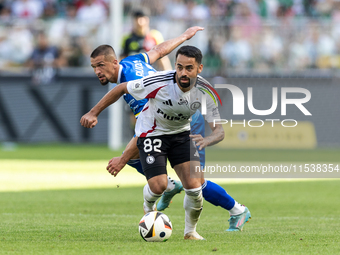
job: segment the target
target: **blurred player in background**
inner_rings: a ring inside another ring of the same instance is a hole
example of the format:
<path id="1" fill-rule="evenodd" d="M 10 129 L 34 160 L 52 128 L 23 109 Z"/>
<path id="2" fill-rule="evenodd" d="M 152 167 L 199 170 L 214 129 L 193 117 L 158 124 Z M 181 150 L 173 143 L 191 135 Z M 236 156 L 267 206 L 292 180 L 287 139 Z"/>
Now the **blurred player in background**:
<path id="1" fill-rule="evenodd" d="M 140 7 L 133 10 L 131 14 L 132 18 L 132 29 L 131 33 L 124 36 L 122 42 L 122 53 L 120 56 L 121 60 L 129 56 L 141 53 L 150 51 L 153 47 L 165 41 L 161 33 L 157 30 L 150 28 L 149 9 Z M 165 56 L 152 63 L 153 67 L 157 70 L 170 70 L 172 69 L 170 60 L 169 60 L 168 56 Z M 130 124 L 134 133 L 135 117 L 130 114 Z"/>
<path id="2" fill-rule="evenodd" d="M 31 56 L 30 57 L 27 62 L 27 65 L 30 69 L 32 73 L 32 83 L 35 85 L 45 85 L 51 83 L 55 78 L 57 74 L 58 70 L 61 66 L 63 61 L 59 49 L 49 43 L 48 38 L 44 32 L 39 32 L 36 38 L 36 45 Z"/>
<path id="3" fill-rule="evenodd" d="M 147 52 L 151 50 L 155 46 L 165 41 L 164 40 L 162 35 L 159 31 L 150 28 L 150 20 L 147 9 L 140 8 L 133 11 L 132 15 L 133 19 L 133 23 L 132 32 L 128 35 L 123 38 L 122 46 L 122 50 L 121 59 L 138 53 Z M 167 55 L 157 60 L 154 67 L 158 70 L 170 70 L 172 69 L 170 61 Z"/>

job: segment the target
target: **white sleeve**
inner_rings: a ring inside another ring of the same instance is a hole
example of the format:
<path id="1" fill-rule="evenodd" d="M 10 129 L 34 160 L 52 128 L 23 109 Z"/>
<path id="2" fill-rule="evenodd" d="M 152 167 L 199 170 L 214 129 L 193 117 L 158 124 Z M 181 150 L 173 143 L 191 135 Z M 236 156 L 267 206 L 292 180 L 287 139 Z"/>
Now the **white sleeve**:
<path id="1" fill-rule="evenodd" d="M 137 80 L 129 81 L 127 85 L 127 89 L 129 94 L 133 96 L 135 99 L 140 100 L 145 98 L 147 94 L 147 90 L 144 88 L 143 83 L 143 79 L 139 79 Z"/>

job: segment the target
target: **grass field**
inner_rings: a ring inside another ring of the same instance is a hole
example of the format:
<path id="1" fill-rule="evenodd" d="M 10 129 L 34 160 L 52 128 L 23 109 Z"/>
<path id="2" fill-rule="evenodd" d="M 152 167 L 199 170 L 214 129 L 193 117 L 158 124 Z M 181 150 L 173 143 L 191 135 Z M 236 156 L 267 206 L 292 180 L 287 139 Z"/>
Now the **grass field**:
<path id="1" fill-rule="evenodd" d="M 142 195 L 143 176 L 136 175 L 132 169 L 126 168 L 114 179 L 105 170 L 107 160 L 121 153 L 108 151 L 104 146 L 41 145 L 37 146 L 21 145 L 13 151 L 0 151 L 0 254 L 228 254 L 340 254 L 340 227 L 339 180 L 264 180 L 259 182 L 233 183 L 233 180 L 213 179 L 220 184 L 238 201 L 247 205 L 252 214 L 252 219 L 246 225 L 243 232 L 231 233 L 223 231 L 228 227 L 228 212 L 205 202 L 203 211 L 197 231 L 208 241 L 183 241 L 184 222 L 183 193 L 175 197 L 171 206 L 165 212 L 171 219 L 174 229 L 171 237 L 167 243 L 146 243 L 138 234 L 138 223 L 143 214 L 141 205 Z M 235 162 L 242 160 L 251 162 L 265 160 L 270 152 L 273 157 L 272 161 L 286 161 L 294 158 L 298 161 L 339 161 L 339 150 L 293 151 L 250 151 L 230 151 L 229 159 Z"/>
<path id="2" fill-rule="evenodd" d="M 120 155 L 123 149 L 116 151 L 110 151 L 106 145 L 85 145 L 63 144 L 40 144 L 34 145 L 26 144 L 12 145 L 7 148 L 7 146 L 0 146 L 0 159 L 13 159 L 62 160 L 107 160 L 115 156 Z M 227 161 L 291 161 L 295 162 L 314 161 L 326 162 L 329 161 L 340 161 L 340 149 L 295 150 L 249 149 L 237 149 L 231 150 L 211 149 L 215 147 L 209 147 L 207 155 L 207 160 L 218 161 L 222 158 Z"/>

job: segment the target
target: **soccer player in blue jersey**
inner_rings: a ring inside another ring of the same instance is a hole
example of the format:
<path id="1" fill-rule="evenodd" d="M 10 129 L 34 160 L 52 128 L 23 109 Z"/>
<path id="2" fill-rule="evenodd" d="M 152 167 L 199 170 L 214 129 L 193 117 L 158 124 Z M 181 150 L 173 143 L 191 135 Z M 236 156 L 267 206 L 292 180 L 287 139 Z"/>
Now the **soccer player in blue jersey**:
<path id="1" fill-rule="evenodd" d="M 156 70 L 150 65 L 160 58 L 168 54 L 183 42 L 191 38 L 199 31 L 204 28 L 198 27 L 192 27 L 185 31 L 181 36 L 164 42 L 156 46 L 150 51 L 125 58 L 119 63 L 112 47 L 107 45 L 101 45 L 94 50 L 91 55 L 91 64 L 102 85 L 110 83 L 121 83 L 127 81 L 135 80 L 156 72 Z M 230 225 L 228 231 L 240 231 L 250 216 L 249 210 L 237 202 L 219 185 L 210 181 L 205 180 L 202 184 L 203 198 L 216 206 L 220 206 L 230 212 Z M 139 152 L 136 145 L 138 137 L 134 137 L 127 146 L 123 154 L 110 160 L 107 169 L 112 175 L 116 176 L 123 167 L 127 164 L 135 168 L 142 174 L 144 174 L 141 163 L 139 159 Z M 180 192 L 183 188 L 181 183 L 173 180 L 169 177 L 168 182 L 168 186 L 157 205 L 157 209 L 161 211 L 168 207 L 173 196 Z M 195 139 L 198 146 L 204 144 L 204 119 L 198 110 L 192 117 L 191 127 L 194 141 Z M 148 99 L 138 101 L 129 94 L 125 94 L 124 99 L 137 118 Z M 204 150 L 199 150 L 200 153 L 201 165 L 204 166 Z M 96 120 L 91 127 L 95 126 L 98 120 Z"/>

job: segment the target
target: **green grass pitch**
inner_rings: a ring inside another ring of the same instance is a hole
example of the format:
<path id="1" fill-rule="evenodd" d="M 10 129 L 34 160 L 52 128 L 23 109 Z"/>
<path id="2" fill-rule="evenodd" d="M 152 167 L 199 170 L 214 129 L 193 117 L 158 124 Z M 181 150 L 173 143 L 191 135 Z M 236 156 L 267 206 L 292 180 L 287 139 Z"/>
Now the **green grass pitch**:
<path id="1" fill-rule="evenodd" d="M 85 145 L 63 144 L 39 144 L 35 145 L 27 144 L 21 144 L 8 147 L 0 145 L 0 159 L 34 159 L 43 160 L 47 159 L 54 160 L 107 160 L 115 156 L 119 156 L 123 150 L 123 148 L 118 151 L 110 151 L 106 145 Z M 291 150 L 254 149 L 227 149 L 221 150 L 214 147 L 207 147 L 207 160 L 216 161 L 220 161 L 221 159 L 228 161 L 294 161 L 292 162 L 314 161 L 325 162 L 327 161 L 340 162 L 340 149 L 323 149 L 307 150 Z"/>
<path id="2" fill-rule="evenodd" d="M 253 218 L 246 224 L 243 232 L 230 233 L 224 231 L 228 226 L 228 212 L 205 202 L 197 230 L 207 241 L 191 241 L 183 240 L 184 221 L 183 192 L 175 197 L 170 207 L 165 212 L 171 220 L 174 228 L 171 238 L 166 243 L 147 243 L 138 234 L 138 223 L 143 215 L 142 206 L 142 186 L 115 185 L 114 181 L 110 187 L 74 188 L 63 187 L 43 190 L 36 186 L 34 190 L 7 191 L 0 188 L 0 250 L 0 254 L 212 254 L 340 254 L 340 215 L 339 193 L 340 180 L 320 180 L 249 183 L 233 183 L 221 184 L 235 199 L 249 207 Z M 92 161 L 100 159 L 99 164 L 120 153 L 107 151 L 104 146 L 75 146 L 61 145 L 19 146 L 16 151 L 0 151 L 0 177 L 4 178 L 11 173 L 16 175 L 19 183 L 23 183 L 30 173 L 41 174 L 42 179 L 47 176 L 37 170 L 37 166 L 28 168 L 32 159 L 44 159 L 39 161 L 47 171 L 58 171 L 51 167 L 51 162 L 62 162 L 61 166 L 71 164 L 76 175 L 88 174 L 91 170 L 85 169 Z M 252 154 L 261 155 L 261 151 L 250 151 L 240 151 L 243 160 L 254 161 Z M 305 151 L 295 151 L 291 154 L 305 161 L 310 160 Z M 27 163 L 26 169 L 13 169 L 9 166 L 17 167 L 17 159 L 21 159 L 20 168 Z M 281 152 L 276 155 L 278 161 L 284 161 L 283 157 Z M 321 159 L 323 152 L 311 151 L 312 156 L 318 154 Z M 323 160 L 340 161 L 335 157 Z M 93 161 L 91 168 L 96 165 L 98 161 Z M 105 170 L 98 169 L 109 177 Z M 339 155 L 339 151 L 333 151 L 335 155 Z M 3 185 L 7 180 L 0 180 Z M 62 174 L 68 173 L 67 168 Z M 77 170 L 75 165 L 80 165 Z M 88 177 L 94 178 L 95 174 Z"/>

